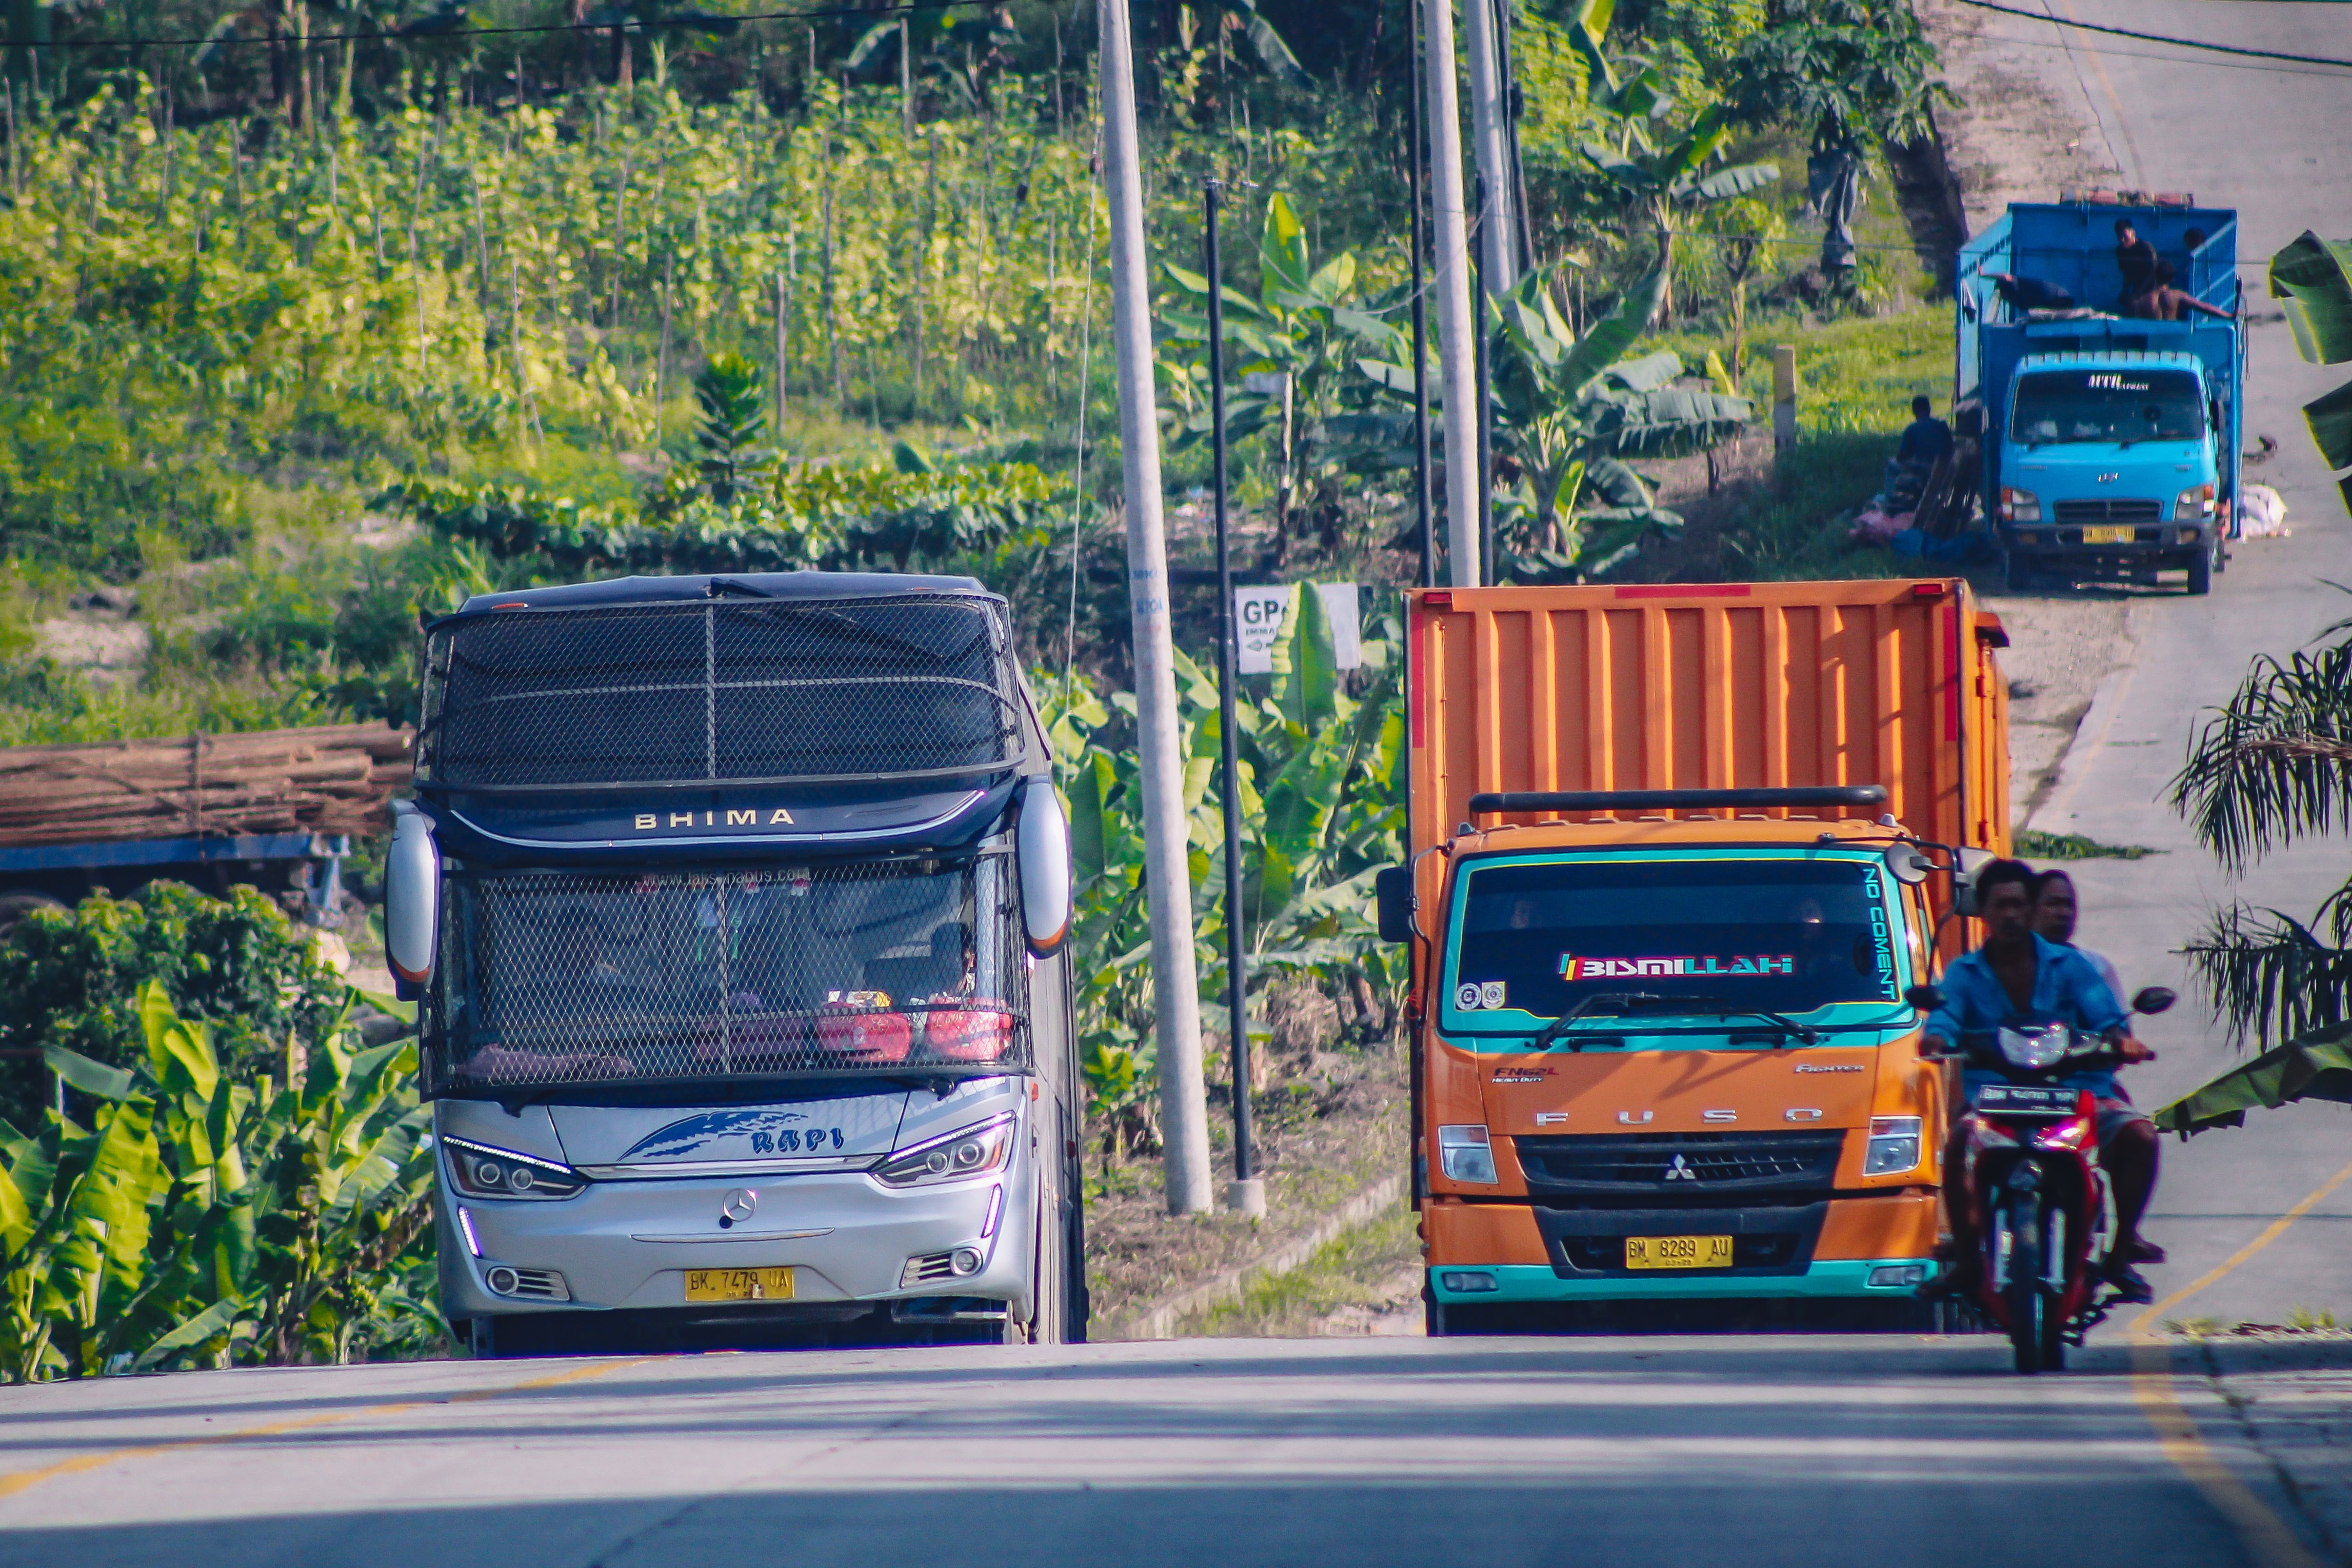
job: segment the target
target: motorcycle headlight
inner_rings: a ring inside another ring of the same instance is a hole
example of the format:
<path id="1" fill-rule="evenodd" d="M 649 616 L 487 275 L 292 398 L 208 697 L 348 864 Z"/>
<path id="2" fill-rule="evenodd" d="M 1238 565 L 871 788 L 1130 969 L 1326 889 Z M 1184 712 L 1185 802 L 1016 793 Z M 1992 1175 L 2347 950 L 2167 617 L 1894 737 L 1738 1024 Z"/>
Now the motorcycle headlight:
<path id="1" fill-rule="evenodd" d="M 2071 1035 L 2063 1025 L 2055 1025 L 2048 1028 L 2020 1030 L 2003 1028 L 1998 1031 L 1998 1042 L 2003 1057 L 2013 1065 L 2032 1069 L 2044 1068 L 2057 1061 L 2065 1055 L 2071 1045 Z"/>
<path id="2" fill-rule="evenodd" d="M 1866 1147 L 1864 1175 L 1874 1176 L 1910 1171 L 1917 1166 L 1921 1159 L 1923 1119 L 1918 1117 L 1874 1117 Z"/>
<path id="3" fill-rule="evenodd" d="M 928 1140 L 895 1154 L 871 1174 L 885 1185 L 905 1187 L 959 1180 L 992 1172 L 1003 1166 L 1011 1145 L 1014 1117 L 1006 1112 L 980 1124 Z"/>
<path id="4" fill-rule="evenodd" d="M 541 1200 L 570 1198 L 584 1190 L 587 1179 L 575 1170 L 561 1163 L 457 1137 L 445 1136 L 440 1139 L 455 1185 L 460 1192 L 477 1198 Z"/>

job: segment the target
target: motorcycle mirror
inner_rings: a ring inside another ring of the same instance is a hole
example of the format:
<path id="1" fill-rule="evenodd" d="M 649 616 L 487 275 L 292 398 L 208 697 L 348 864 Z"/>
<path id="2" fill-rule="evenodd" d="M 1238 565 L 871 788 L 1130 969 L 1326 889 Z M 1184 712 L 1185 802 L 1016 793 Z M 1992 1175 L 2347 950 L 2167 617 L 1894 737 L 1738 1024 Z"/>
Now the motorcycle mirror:
<path id="1" fill-rule="evenodd" d="M 2160 987 L 2148 987 L 2133 995 L 2130 1005 L 2134 1012 L 2146 1015 L 2159 1014 L 2170 1009 L 2178 999 L 2176 992 L 2168 988 Z"/>
<path id="2" fill-rule="evenodd" d="M 1908 844 L 1898 844 L 1886 849 L 1884 857 L 1889 874 L 1897 882 L 1906 885 L 1917 885 L 1925 882 L 1936 867 L 1933 861 L 1918 849 Z"/>
<path id="3" fill-rule="evenodd" d="M 1932 1011 L 1941 1006 L 1943 999 L 1940 988 L 1933 985 L 1921 984 L 1910 987 L 1904 993 L 1904 999 L 1919 1011 Z"/>

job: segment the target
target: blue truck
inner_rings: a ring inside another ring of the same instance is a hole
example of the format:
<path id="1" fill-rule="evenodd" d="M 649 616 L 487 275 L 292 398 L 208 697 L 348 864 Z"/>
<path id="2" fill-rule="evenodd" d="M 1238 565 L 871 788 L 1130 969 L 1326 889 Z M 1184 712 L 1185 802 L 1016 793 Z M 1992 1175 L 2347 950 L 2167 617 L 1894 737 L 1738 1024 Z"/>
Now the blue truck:
<path id="1" fill-rule="evenodd" d="M 2003 551 L 2009 587 L 2021 590 L 2040 575 L 2155 581 L 2157 572 L 2184 571 L 2189 593 L 2206 594 L 2226 559 L 2240 478 L 2244 361 L 2235 212 L 2181 200 L 2130 204 L 2097 200 L 2015 204 L 1961 249 L 1957 276 L 1956 433 L 1978 443 L 1979 501 Z M 2175 304 L 2178 321 L 2127 316 L 2117 224 L 2128 224 L 2172 272 L 2172 287 L 2221 316 Z"/>

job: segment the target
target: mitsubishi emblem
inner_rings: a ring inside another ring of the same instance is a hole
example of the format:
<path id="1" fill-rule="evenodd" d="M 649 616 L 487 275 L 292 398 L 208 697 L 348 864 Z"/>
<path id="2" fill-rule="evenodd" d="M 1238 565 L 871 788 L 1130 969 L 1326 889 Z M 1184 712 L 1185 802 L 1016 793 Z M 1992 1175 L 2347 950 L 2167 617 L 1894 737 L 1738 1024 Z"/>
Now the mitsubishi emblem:
<path id="1" fill-rule="evenodd" d="M 1688 1166 L 1685 1156 L 1680 1153 L 1676 1153 L 1664 1173 L 1664 1180 L 1684 1180 L 1696 1181 L 1699 1179 L 1696 1172 Z"/>
<path id="2" fill-rule="evenodd" d="M 723 1198 L 719 1224 L 721 1228 L 729 1228 L 738 1222 L 748 1219 L 753 1213 L 756 1202 L 756 1192 L 749 1189 L 736 1188 L 729 1191 Z"/>

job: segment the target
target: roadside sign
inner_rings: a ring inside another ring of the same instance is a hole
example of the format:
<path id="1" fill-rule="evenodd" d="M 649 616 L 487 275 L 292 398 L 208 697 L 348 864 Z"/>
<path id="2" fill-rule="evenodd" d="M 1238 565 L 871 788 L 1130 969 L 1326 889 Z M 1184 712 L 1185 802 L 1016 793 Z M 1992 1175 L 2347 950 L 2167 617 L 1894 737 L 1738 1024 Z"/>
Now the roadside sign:
<path id="1" fill-rule="evenodd" d="M 1292 585 L 1237 587 L 1234 591 L 1234 612 L 1238 646 L 1238 671 L 1244 674 L 1271 674 L 1273 647 L 1282 630 L 1295 589 Z M 1352 583 L 1314 584 L 1331 631 L 1337 667 L 1349 670 L 1361 664 L 1359 586 Z"/>

